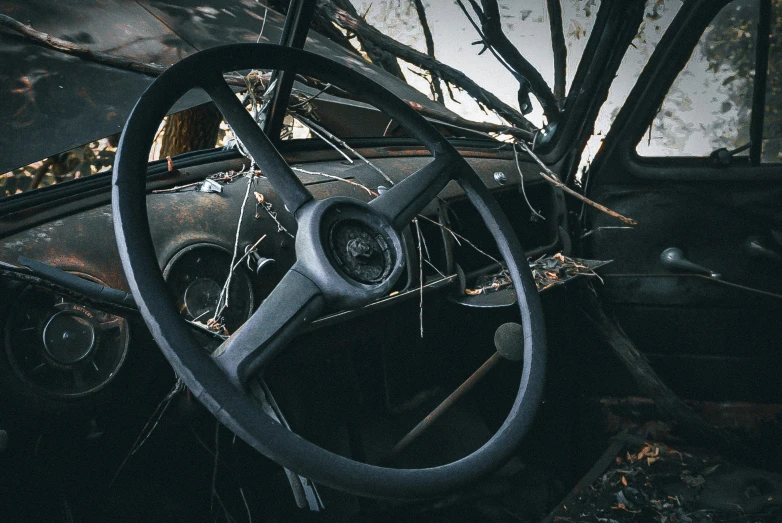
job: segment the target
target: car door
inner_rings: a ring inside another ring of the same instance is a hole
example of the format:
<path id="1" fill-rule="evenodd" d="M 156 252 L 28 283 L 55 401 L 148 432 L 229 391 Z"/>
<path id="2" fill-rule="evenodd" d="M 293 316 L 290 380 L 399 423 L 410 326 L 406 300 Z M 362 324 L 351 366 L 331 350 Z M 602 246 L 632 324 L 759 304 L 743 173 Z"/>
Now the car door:
<path id="1" fill-rule="evenodd" d="M 778 0 L 698 0 L 684 3 L 648 63 L 616 119 L 590 169 L 585 183 L 587 196 L 639 222 L 633 229 L 586 205 L 581 211 L 581 248 L 585 257 L 614 260 L 604 271 L 604 284 L 598 290 L 604 303 L 665 380 L 685 398 L 716 400 L 780 401 L 779 383 L 782 342 L 782 87 L 782 23 L 782 3 Z M 603 392 L 616 392 L 616 367 L 611 358 L 589 358 L 587 370 L 602 377 Z"/>

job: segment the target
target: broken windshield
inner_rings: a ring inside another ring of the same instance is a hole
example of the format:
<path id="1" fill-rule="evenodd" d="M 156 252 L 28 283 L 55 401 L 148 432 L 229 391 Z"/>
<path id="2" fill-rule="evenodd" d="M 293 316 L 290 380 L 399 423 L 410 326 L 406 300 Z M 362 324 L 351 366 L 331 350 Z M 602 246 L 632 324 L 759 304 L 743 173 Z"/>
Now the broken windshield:
<path id="1" fill-rule="evenodd" d="M 507 133 L 524 132 L 530 137 L 558 118 L 600 6 L 598 0 L 499 2 L 431 2 L 391 0 L 380 3 L 336 0 L 320 3 L 314 13 L 306 48 L 351 63 L 372 64 L 368 72 L 433 121 L 445 135 L 501 140 Z M 349 93 L 311 79 L 297 79 L 280 131 L 282 139 L 309 139 L 334 144 L 344 139 L 405 136 L 395 122 Z M 282 17 L 272 6 L 257 4 L 219 10 L 202 8 L 182 0 L 181 5 L 153 6 L 155 16 L 188 36 L 188 42 L 201 47 L 237 41 L 279 42 Z M 115 133 L 0 175 L 0 198 L 110 170 L 119 135 Z M 185 152 L 233 145 L 232 132 L 211 104 L 194 105 L 194 99 L 188 109 L 169 115 L 159 130 L 149 160 L 161 159 Z M 23 40 L 41 47 L 35 38 L 63 38 L 58 54 L 73 54 L 102 63 L 113 58 L 127 63 L 111 63 L 112 67 L 140 67 L 122 53 L 127 49 L 139 56 L 137 40 L 111 45 L 85 30 L 75 35 L 49 21 L 37 22 L 32 13 L 27 26 L 12 18 L 2 20 L 15 44 Z M 263 120 L 268 112 L 271 72 L 256 71 L 235 86 L 247 107 Z M 11 97 L 27 97 L 19 110 L 26 119 L 24 126 L 34 125 L 37 84 L 24 84 L 26 76 L 18 77 Z M 216 27 L 226 23 L 226 13 L 237 19 L 223 41 L 214 40 Z M 11 13 L 31 7 L 9 5 L 0 11 Z M 84 125 L 77 132 L 58 132 L 58 136 L 88 133 Z M 86 55 L 84 50 L 104 52 L 107 56 Z M 50 85 L 57 72 L 43 74 Z M 183 56 L 192 51 L 184 48 L 176 52 Z M 32 32 L 48 28 L 53 34 Z M 142 64 L 154 72 L 156 64 Z"/>

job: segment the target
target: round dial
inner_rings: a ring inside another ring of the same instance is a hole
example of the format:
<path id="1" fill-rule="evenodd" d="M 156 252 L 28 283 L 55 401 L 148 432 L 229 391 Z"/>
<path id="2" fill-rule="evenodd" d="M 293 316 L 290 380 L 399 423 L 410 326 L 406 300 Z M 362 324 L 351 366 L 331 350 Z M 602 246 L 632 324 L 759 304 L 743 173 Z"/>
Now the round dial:
<path id="1" fill-rule="evenodd" d="M 96 346 L 96 336 L 95 327 L 89 318 L 77 310 L 63 310 L 50 317 L 43 330 L 43 342 L 46 352 L 54 361 L 63 365 L 73 365 L 88 357 Z"/>
<path id="2" fill-rule="evenodd" d="M 5 327 L 5 351 L 12 369 L 21 380 L 38 391 L 60 398 L 74 398 L 84 396 L 101 389 L 114 378 L 126 357 L 129 341 L 128 323 L 124 318 L 69 302 L 47 290 L 31 286 L 25 289 L 19 297 L 18 304 L 9 315 Z"/>
<path id="3" fill-rule="evenodd" d="M 232 260 L 232 254 L 220 246 L 202 243 L 189 246 L 179 252 L 169 261 L 164 270 L 163 275 L 182 315 L 189 320 L 199 322 L 205 325 L 219 312 L 219 321 L 230 334 L 241 326 L 251 315 L 254 305 L 254 288 L 244 263 L 237 265 L 234 269 L 229 287 L 224 290 Z"/>

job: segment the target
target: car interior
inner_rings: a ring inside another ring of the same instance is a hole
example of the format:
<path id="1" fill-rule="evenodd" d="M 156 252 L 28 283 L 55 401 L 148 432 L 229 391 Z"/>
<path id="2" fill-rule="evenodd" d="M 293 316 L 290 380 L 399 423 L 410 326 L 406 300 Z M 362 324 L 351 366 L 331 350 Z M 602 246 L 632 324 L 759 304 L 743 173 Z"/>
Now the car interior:
<path id="1" fill-rule="evenodd" d="M 447 2 L 465 13 L 469 29 L 520 85 L 516 101 L 503 102 L 424 52 L 408 48 L 368 24 L 372 19 L 347 0 L 310 1 L 78 0 L 69 5 L 43 0 L 0 3 L 0 174 L 0 312 L 0 522 L 206 521 L 782 522 L 782 437 L 782 0 L 547 0 L 540 25 L 558 22 L 571 50 L 570 77 L 551 90 L 542 75 L 492 25 L 514 2 Z M 438 102 L 436 87 L 473 99 L 500 121 L 472 121 L 457 105 Z M 428 66 L 431 95 L 411 86 L 393 68 L 418 61 Z M 439 0 L 402 2 L 424 26 Z M 168 151 L 172 131 L 201 144 Z M 562 11 L 590 28 L 566 31 Z"/>

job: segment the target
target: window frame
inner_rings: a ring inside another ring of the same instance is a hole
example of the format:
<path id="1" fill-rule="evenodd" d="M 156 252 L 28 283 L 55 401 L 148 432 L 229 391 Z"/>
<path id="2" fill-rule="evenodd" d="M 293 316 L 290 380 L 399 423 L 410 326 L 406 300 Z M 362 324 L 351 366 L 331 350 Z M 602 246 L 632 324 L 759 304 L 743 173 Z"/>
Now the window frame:
<path id="1" fill-rule="evenodd" d="M 750 121 L 748 127 L 749 141 L 746 145 L 749 152 L 743 156 L 735 156 L 730 159 L 732 163 L 748 156 L 750 165 L 754 166 L 769 162 L 762 162 L 764 124 L 769 60 L 772 0 L 753 0 L 757 7 L 757 18 L 753 27 L 754 32 L 752 36 L 753 42 L 752 50 L 754 55 L 753 66 L 752 98 L 749 105 L 750 113 Z M 643 139 L 636 144 L 636 154 L 643 159 L 668 158 L 710 158 L 710 155 L 680 155 L 672 154 L 663 156 L 639 153 L 638 148 Z M 692 57 L 697 49 L 697 44 L 692 53 L 683 68 L 675 78 L 662 100 L 661 108 L 671 93 L 671 89 L 687 66 L 692 61 Z M 735 0 L 730 0 L 716 13 L 702 31 L 698 43 L 700 44 L 704 35 L 711 24 L 723 10 L 731 5 Z M 649 128 L 655 123 L 653 118 Z M 715 153 L 720 148 L 708 153 Z M 657 118 L 659 111 L 655 116 Z"/>
<path id="2" fill-rule="evenodd" d="M 698 157 L 684 156 L 641 156 L 636 151 L 637 145 L 645 136 L 671 86 L 687 63 L 706 29 L 716 16 L 731 0 L 694 0 L 683 5 L 654 51 L 617 116 L 589 170 L 600 178 L 599 183 L 622 183 L 627 184 L 642 183 L 646 180 L 660 180 L 676 182 L 706 181 L 706 182 L 752 181 L 782 182 L 781 163 L 751 163 L 751 156 L 735 156 L 729 165 L 719 165 L 707 156 Z M 772 0 L 758 0 L 770 7 Z M 767 66 L 768 56 L 766 52 L 764 59 Z M 756 52 L 762 46 L 756 45 Z M 602 168 L 610 164 L 610 169 Z"/>

